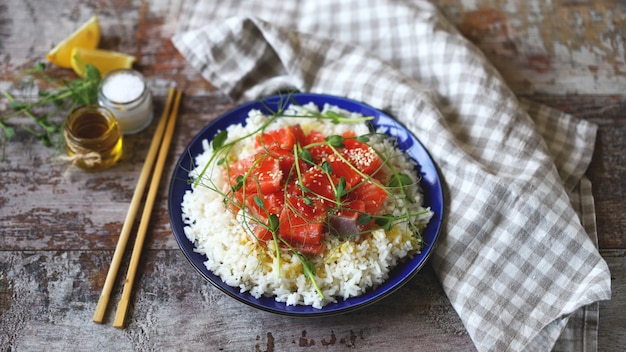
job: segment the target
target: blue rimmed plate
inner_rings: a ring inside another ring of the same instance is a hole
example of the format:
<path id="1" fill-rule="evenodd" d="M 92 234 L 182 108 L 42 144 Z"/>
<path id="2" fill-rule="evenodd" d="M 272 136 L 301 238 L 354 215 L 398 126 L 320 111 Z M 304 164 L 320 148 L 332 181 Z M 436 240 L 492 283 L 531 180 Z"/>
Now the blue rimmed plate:
<path id="1" fill-rule="evenodd" d="M 260 100 L 243 104 L 225 113 L 197 134 L 180 157 L 171 178 L 169 190 L 169 210 L 172 229 L 181 249 L 194 268 L 207 280 L 228 295 L 244 303 L 262 310 L 284 315 L 297 316 L 322 316 L 343 313 L 367 306 L 388 296 L 404 285 L 423 267 L 433 250 L 439 235 L 444 208 L 442 189 L 437 168 L 427 150 L 415 136 L 396 120 L 386 114 L 360 102 L 340 97 L 318 94 L 294 93 L 287 95 L 272 96 Z M 421 174 L 421 186 L 424 193 L 424 207 L 430 207 L 434 214 L 426 229 L 422 233 L 425 245 L 420 254 L 400 264 L 390 272 L 389 277 L 383 284 L 366 292 L 362 295 L 326 305 L 321 309 L 301 305 L 288 307 L 285 303 L 275 301 L 272 297 L 257 299 L 247 292 L 241 293 L 238 288 L 227 285 L 219 277 L 208 270 L 204 264 L 206 257 L 194 251 L 194 244 L 185 237 L 181 205 L 185 191 L 192 189 L 188 182 L 189 176 L 188 172 L 193 164 L 195 157 L 204 151 L 202 145 L 203 140 L 212 140 L 219 131 L 224 130 L 230 125 L 244 123 L 251 109 L 256 109 L 268 114 L 290 103 L 305 104 L 312 102 L 322 108 L 325 103 L 367 116 L 375 116 L 371 122 L 376 128 L 397 139 L 399 148 L 409 155 L 418 165 L 416 172 Z"/>

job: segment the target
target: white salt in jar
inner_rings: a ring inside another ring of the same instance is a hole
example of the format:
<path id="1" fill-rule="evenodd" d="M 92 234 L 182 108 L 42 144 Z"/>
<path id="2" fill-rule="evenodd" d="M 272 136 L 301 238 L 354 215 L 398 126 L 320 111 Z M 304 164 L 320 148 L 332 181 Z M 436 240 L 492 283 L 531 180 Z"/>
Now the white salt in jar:
<path id="1" fill-rule="evenodd" d="M 151 93 L 142 75 L 137 71 L 130 69 L 119 69 L 110 72 L 101 80 L 99 88 L 98 97 L 99 104 L 108 108 L 113 112 L 117 120 L 119 126 L 123 134 L 134 134 L 146 128 L 151 122 L 153 117 L 152 100 Z"/>

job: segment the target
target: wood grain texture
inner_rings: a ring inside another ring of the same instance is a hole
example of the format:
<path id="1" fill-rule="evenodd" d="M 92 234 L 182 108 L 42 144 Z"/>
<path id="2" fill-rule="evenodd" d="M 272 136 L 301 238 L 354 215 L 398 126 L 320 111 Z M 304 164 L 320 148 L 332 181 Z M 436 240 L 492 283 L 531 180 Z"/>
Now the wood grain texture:
<path id="1" fill-rule="evenodd" d="M 469 1 L 437 0 L 439 7 L 464 35 L 480 48 L 499 70 L 512 89 L 520 94 L 612 94 L 626 91 L 626 48 L 622 31 L 626 23 L 626 2 L 617 0 L 594 1 L 590 0 L 519 1 L 513 0 L 485 0 Z"/>
<path id="2" fill-rule="evenodd" d="M 155 96 L 155 115 L 160 116 L 168 89 L 175 84 L 186 89 L 186 93 L 155 203 L 125 330 L 111 328 L 115 305 L 108 308 L 104 326 L 90 322 L 156 123 L 143 133 L 125 137 L 124 157 L 116 167 L 98 174 L 69 169 L 55 158 L 65 152 L 43 147 L 32 135 L 18 128 L 16 136 L 7 144 L 8 161 L 0 164 L 0 350 L 29 351 L 129 350 L 314 351 L 411 351 L 415 350 L 472 351 L 474 347 L 459 318 L 449 304 L 430 266 L 388 300 L 347 315 L 316 319 L 294 319 L 257 311 L 231 299 L 198 277 L 180 251 L 170 230 L 166 189 L 177 158 L 198 131 L 234 105 L 186 64 L 170 43 L 182 4 L 175 0 L 133 1 L 37 1 L 7 0 L 0 5 L 0 88 L 24 99 L 32 99 L 44 85 L 25 83 L 22 71 L 43 60 L 46 52 L 65 36 L 94 14 L 99 16 L 103 30 L 102 48 L 126 52 L 138 56 L 137 69 L 144 73 Z M 599 351 L 620 351 L 626 343 L 626 222 L 623 211 L 626 206 L 626 59 L 623 28 L 626 24 L 626 1 L 556 0 L 434 0 L 461 33 L 483 50 L 516 93 L 599 125 L 594 157 L 587 173 L 592 182 L 597 212 L 599 246 L 612 272 L 613 300 L 600 303 Z M 117 302 L 121 294 L 123 274 L 119 274 L 111 302 Z M 72 72 L 50 66 L 50 75 L 72 78 Z M 6 100 L 0 97 L 0 112 L 6 110 Z M 16 125 L 33 123 L 24 118 L 15 120 Z M 124 258 L 123 269 L 129 263 L 130 251 Z"/>
<path id="3" fill-rule="evenodd" d="M 145 251 L 142 260 L 143 272 L 139 276 L 126 330 L 113 329 L 108 325 L 93 324 L 89 321 L 104 280 L 101 274 L 112 253 L 108 251 L 6 251 L 0 252 L 0 267 L 3 273 L 0 283 L 6 290 L 1 299 L 0 345 L 28 351 L 44 347 L 51 351 L 83 351 L 86 345 L 96 349 L 145 351 L 160 350 L 269 351 L 299 350 L 304 351 L 345 350 L 376 351 L 386 350 L 407 351 L 418 343 L 426 350 L 435 350 L 439 346 L 453 346 L 455 351 L 472 351 L 473 347 L 460 321 L 453 312 L 430 268 L 424 270 L 390 299 L 352 313 L 335 317 L 308 319 L 285 317 L 256 310 L 232 299 L 198 277 L 181 253 L 176 250 Z M 109 309 L 104 322 L 112 321 L 114 309 Z M 119 293 L 112 298 L 119 299 Z"/>

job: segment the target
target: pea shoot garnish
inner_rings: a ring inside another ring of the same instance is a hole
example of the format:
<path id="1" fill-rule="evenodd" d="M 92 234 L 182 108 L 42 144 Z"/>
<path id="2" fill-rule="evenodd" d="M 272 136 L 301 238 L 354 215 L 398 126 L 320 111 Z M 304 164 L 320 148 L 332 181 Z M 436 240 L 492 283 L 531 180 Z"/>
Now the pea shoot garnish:
<path id="1" fill-rule="evenodd" d="M 36 124 L 35 128 L 22 124 L 21 128 L 37 137 L 45 146 L 49 147 L 61 144 L 62 139 L 57 139 L 64 123 L 64 119 L 57 123 L 53 118 L 63 111 L 70 111 L 78 106 L 92 104 L 97 102 L 98 87 L 101 77 L 99 70 L 92 65 L 85 65 L 85 77 L 72 80 L 52 77 L 45 72 L 45 64 L 39 63 L 34 68 L 25 71 L 26 75 L 30 77 L 31 82 L 44 81 L 51 89 L 39 92 L 39 99 L 33 102 L 18 101 L 9 91 L 3 91 L 3 95 L 9 102 L 8 107 L 12 112 L 0 117 L 0 127 L 3 139 L 2 152 L 2 160 L 6 161 L 6 142 L 15 135 L 15 127 L 9 122 L 12 118 L 22 115 L 32 119 Z"/>

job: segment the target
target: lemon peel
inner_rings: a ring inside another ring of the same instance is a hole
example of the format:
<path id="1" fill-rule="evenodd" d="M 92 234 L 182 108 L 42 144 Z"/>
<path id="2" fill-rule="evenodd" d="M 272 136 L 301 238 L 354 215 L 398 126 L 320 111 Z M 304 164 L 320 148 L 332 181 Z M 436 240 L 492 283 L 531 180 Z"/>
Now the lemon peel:
<path id="1" fill-rule="evenodd" d="M 131 68 L 136 59 L 134 56 L 115 51 L 96 49 L 89 49 L 77 47 L 72 50 L 71 55 L 71 67 L 78 76 L 84 77 L 86 65 L 91 64 L 97 68 L 102 76 L 115 69 Z"/>
<path id="2" fill-rule="evenodd" d="M 68 68 L 72 68 L 72 50 L 79 47 L 82 48 L 93 49 L 98 47 L 101 35 L 101 31 L 98 18 L 95 14 L 87 21 L 66 38 L 60 42 L 51 50 L 45 55 L 48 61 L 61 67 Z"/>

